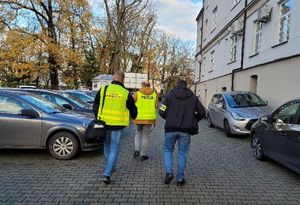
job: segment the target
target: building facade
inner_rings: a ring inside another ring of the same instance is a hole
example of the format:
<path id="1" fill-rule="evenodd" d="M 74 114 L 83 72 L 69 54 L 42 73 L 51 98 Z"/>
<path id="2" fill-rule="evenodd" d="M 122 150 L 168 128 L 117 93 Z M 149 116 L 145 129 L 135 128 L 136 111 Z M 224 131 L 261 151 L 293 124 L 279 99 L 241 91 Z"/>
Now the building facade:
<path id="1" fill-rule="evenodd" d="M 202 9 L 197 17 L 197 53 L 195 59 L 196 63 L 195 70 L 196 92 L 203 104 L 207 107 L 212 97 L 215 93 L 234 90 L 251 91 L 257 94 L 269 102 L 270 106 L 274 108 L 289 100 L 300 96 L 300 28 L 300 12 L 300 1 L 294 0 L 228 0 L 224 1 L 216 0 L 204 0 Z"/>

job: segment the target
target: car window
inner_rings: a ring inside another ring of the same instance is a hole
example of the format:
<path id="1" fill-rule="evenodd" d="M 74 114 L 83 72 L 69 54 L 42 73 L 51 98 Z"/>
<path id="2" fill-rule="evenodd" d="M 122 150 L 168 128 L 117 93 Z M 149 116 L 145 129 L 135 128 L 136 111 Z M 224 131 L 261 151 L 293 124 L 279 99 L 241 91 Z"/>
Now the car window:
<path id="1" fill-rule="evenodd" d="M 274 115 L 274 119 L 281 119 L 284 123 L 289 124 L 295 124 L 296 122 L 296 115 L 299 108 L 300 103 L 299 102 L 297 103 L 292 103 L 285 105 L 278 110 Z"/>
<path id="2" fill-rule="evenodd" d="M 41 94 L 42 97 L 52 102 L 54 101 L 52 100 L 50 95 L 46 94 Z"/>
<path id="3" fill-rule="evenodd" d="M 16 115 L 21 111 L 19 110 L 26 109 L 30 109 L 30 107 L 24 103 L 23 102 L 11 97 L 5 96 L 0 96 L 0 113 L 5 114 L 12 114 Z"/>
<path id="4" fill-rule="evenodd" d="M 220 95 L 214 95 L 212 98 L 211 102 L 212 104 L 216 104 L 218 100 L 218 96 Z"/>
<path id="5" fill-rule="evenodd" d="M 217 104 L 221 104 L 223 106 L 221 107 L 225 109 L 226 107 L 225 101 L 223 96 L 221 95 L 220 94 L 218 99 Z"/>
<path id="6" fill-rule="evenodd" d="M 53 95 L 51 96 L 54 98 L 54 102 L 59 105 L 63 106 L 65 104 L 69 104 L 66 100 L 61 97 Z"/>
<path id="7" fill-rule="evenodd" d="M 82 94 L 76 93 L 72 93 L 72 95 L 76 97 L 77 99 L 78 97 L 81 101 L 85 102 L 90 101 L 92 100 L 86 96 Z"/>
<path id="8" fill-rule="evenodd" d="M 234 94 L 226 95 L 227 103 L 228 101 L 229 106 L 234 108 L 245 107 L 263 106 L 266 106 L 266 103 L 257 95 L 253 93 L 237 93 L 239 94 Z"/>

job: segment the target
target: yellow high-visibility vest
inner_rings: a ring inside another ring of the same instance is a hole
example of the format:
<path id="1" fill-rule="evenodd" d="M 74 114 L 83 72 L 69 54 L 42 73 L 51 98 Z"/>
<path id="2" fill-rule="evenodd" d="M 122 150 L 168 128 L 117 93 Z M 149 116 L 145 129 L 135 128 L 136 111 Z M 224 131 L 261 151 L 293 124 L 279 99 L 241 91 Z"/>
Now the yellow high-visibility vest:
<path id="1" fill-rule="evenodd" d="M 136 120 L 154 120 L 157 118 L 156 111 L 156 103 L 157 95 L 154 91 L 151 95 L 146 95 L 140 92 L 137 92 L 137 99 L 136 103 L 135 103 L 138 110 L 138 114 Z"/>
<path id="2" fill-rule="evenodd" d="M 105 125 L 116 126 L 128 126 L 130 122 L 129 117 L 129 111 L 126 106 L 126 102 L 128 97 L 129 91 L 123 87 L 119 85 L 115 84 L 110 84 L 107 88 L 104 104 L 102 112 L 101 111 L 102 105 L 102 101 L 104 94 L 104 90 L 105 86 L 101 87 L 100 100 L 98 112 L 98 119 L 103 121 L 107 124 Z"/>

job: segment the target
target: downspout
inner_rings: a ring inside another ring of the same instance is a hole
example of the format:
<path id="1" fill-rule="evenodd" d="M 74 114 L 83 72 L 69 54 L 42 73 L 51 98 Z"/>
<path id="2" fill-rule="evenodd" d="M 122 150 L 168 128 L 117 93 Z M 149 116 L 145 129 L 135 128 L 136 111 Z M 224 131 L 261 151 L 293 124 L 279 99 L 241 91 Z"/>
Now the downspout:
<path id="1" fill-rule="evenodd" d="M 200 51 L 199 55 L 202 56 L 203 40 L 203 28 L 204 22 L 203 24 L 204 16 L 204 6 L 205 0 L 203 0 L 203 8 L 201 20 L 201 26 L 200 41 L 201 41 L 200 46 Z M 195 82 L 195 96 L 197 93 L 197 84 L 201 82 L 201 75 L 202 67 L 202 63 L 200 63 L 199 68 L 199 81 Z"/>
<path id="2" fill-rule="evenodd" d="M 247 11 L 248 0 L 245 0 L 244 14 L 243 25 L 242 43 L 241 54 L 241 67 L 237 69 L 234 69 L 232 72 L 232 77 L 231 81 L 232 81 L 231 91 L 234 91 L 234 82 L 235 72 L 238 70 L 240 70 L 244 68 L 244 60 L 245 44 L 245 39 L 246 27 Z"/>

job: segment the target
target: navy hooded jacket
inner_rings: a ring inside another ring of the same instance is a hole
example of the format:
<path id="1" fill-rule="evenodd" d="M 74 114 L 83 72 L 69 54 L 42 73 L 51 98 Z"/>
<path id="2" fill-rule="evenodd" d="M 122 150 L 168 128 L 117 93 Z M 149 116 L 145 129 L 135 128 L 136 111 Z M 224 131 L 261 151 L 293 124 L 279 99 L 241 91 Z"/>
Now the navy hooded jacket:
<path id="1" fill-rule="evenodd" d="M 165 125 L 165 132 L 185 132 L 194 135 L 198 133 L 198 123 L 205 115 L 205 109 L 193 92 L 184 85 L 177 85 L 174 89 L 169 92 L 166 97 L 163 101 L 159 111 L 160 116 L 166 120 Z"/>

